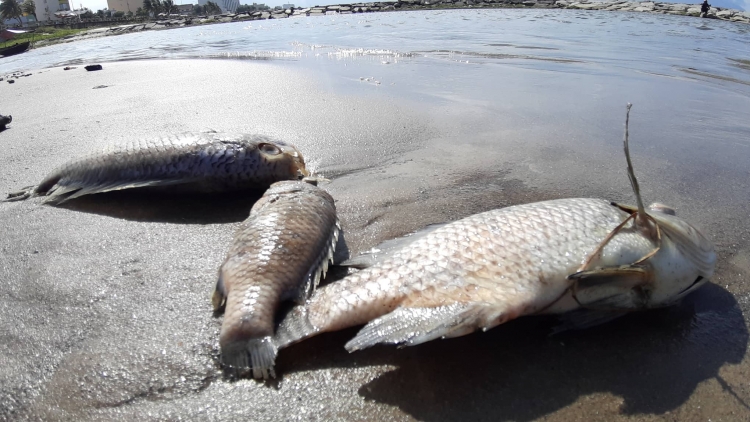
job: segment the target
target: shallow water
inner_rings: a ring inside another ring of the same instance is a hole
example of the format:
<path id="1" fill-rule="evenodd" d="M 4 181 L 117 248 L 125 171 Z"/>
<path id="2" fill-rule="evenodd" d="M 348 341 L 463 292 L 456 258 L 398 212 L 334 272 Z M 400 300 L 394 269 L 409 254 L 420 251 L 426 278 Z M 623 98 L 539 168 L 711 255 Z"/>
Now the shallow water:
<path id="1" fill-rule="evenodd" d="M 24 54 L 3 59 L 0 63 L 0 73 L 36 68 L 102 61 L 183 58 L 261 58 L 299 60 L 307 58 L 341 60 L 377 60 L 395 63 L 406 60 L 443 60 L 458 63 L 510 63 L 535 69 L 566 70 L 572 73 L 608 74 L 631 70 L 678 77 L 686 76 L 681 69 L 694 68 L 705 73 L 749 82 L 748 74 L 730 59 L 747 59 L 750 26 L 721 21 L 641 13 L 558 10 L 541 10 L 483 9 L 359 14 L 244 22 L 145 32 L 93 39 L 36 49 Z M 556 63 L 578 64 L 560 68 Z"/>
<path id="2" fill-rule="evenodd" d="M 526 319 L 480 334 L 403 349 L 384 347 L 349 355 L 342 348 L 354 331 L 325 335 L 282 351 L 278 367 L 283 376 L 277 390 L 248 380 L 230 382 L 220 376 L 215 358 L 219 320 L 211 316 L 209 295 L 235 223 L 248 211 L 246 201 L 184 200 L 155 210 L 147 196 L 132 208 L 133 194 L 124 193 L 79 201 L 71 210 L 45 207 L 31 201 L 0 205 L 0 332 L 0 350 L 12 363 L 0 367 L 0 414 L 47 419 L 161 419 L 232 420 L 255 415 L 264 420 L 310 419 L 449 420 L 592 420 L 740 420 L 750 414 L 747 314 L 750 295 L 750 214 L 750 86 L 748 26 L 726 22 L 637 13 L 527 10 L 457 10 L 316 17 L 217 25 L 116 36 L 42 48 L 0 62 L 0 75 L 24 68 L 34 75 L 0 87 L 0 114 L 15 113 L 12 128 L 0 135 L 0 193 L 37 182 L 50 168 L 105 144 L 151 134 L 205 128 L 233 131 L 256 130 L 294 141 L 314 169 L 333 180 L 324 186 L 334 195 L 350 248 L 355 252 L 432 223 L 451 221 L 479 211 L 523 202 L 573 196 L 600 197 L 632 204 L 621 148 L 625 102 L 635 103 L 631 117 L 631 149 L 645 202 L 664 201 L 716 242 L 719 262 L 713 282 L 675 308 L 634 316 L 591 330 L 548 338 L 549 322 Z M 94 72 L 43 67 L 103 62 L 104 71 Z M 205 58 L 200 61 L 150 59 Z"/>

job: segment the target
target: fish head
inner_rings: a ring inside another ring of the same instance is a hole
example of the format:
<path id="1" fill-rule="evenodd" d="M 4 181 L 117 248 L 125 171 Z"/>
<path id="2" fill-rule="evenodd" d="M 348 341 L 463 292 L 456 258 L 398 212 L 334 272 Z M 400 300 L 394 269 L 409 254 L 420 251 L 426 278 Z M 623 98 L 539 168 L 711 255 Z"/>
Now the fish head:
<path id="1" fill-rule="evenodd" d="M 648 214 L 658 223 L 661 234 L 661 243 L 658 253 L 649 260 L 654 270 L 654 281 L 649 297 L 649 307 L 659 307 L 671 305 L 677 302 L 706 283 L 713 274 L 716 261 L 716 256 L 713 243 L 696 228 L 686 221 L 676 216 L 675 210 L 662 204 L 651 204 Z"/>
<path id="2" fill-rule="evenodd" d="M 278 140 L 273 140 L 267 139 L 257 144 L 257 148 L 262 158 L 268 163 L 285 169 L 296 179 L 301 179 L 310 175 L 305 164 L 304 158 L 300 151 L 292 144 Z"/>

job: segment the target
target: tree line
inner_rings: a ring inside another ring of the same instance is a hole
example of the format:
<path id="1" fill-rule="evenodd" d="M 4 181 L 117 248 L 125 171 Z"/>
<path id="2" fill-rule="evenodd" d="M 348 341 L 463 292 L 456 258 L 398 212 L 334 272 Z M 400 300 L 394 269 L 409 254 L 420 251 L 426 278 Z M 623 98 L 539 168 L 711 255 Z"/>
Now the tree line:
<path id="1" fill-rule="evenodd" d="M 36 7 L 33 0 L 27 0 L 20 4 L 17 0 L 2 0 L 0 3 L 0 16 L 4 19 L 17 19 L 21 25 L 22 23 L 21 17 L 24 13 L 28 15 L 33 15 L 36 21 Z"/>
<path id="2" fill-rule="evenodd" d="M 126 17 L 131 18 L 134 16 L 147 17 L 151 14 L 156 17 L 161 13 L 169 15 L 177 12 L 177 6 L 173 0 L 143 0 L 143 6 L 138 8 L 135 12 L 110 11 L 98 10 L 95 14 L 89 10 L 79 15 L 84 19 L 92 19 L 99 18 L 104 20 L 107 14 L 112 17 L 119 18 Z M 38 20 L 36 16 L 36 6 L 34 0 L 26 0 L 22 2 L 18 0 L 0 0 L 0 16 L 4 19 L 17 19 L 20 25 L 22 22 L 21 18 L 22 14 L 33 15 L 35 20 Z M 212 1 L 208 1 L 206 5 L 193 5 L 193 14 L 198 15 L 213 15 L 222 13 L 220 6 L 216 3 Z M 264 4 L 253 4 L 251 5 L 240 5 L 235 12 L 238 13 L 252 13 L 258 11 L 270 10 L 271 8 Z"/>

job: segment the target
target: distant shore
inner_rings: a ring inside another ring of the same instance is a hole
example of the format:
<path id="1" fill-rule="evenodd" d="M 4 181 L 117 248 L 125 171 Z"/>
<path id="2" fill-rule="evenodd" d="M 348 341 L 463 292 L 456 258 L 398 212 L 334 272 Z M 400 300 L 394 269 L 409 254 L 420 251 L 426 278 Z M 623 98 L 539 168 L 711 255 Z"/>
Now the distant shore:
<path id="1" fill-rule="evenodd" d="M 579 1 L 567 0 L 396 0 L 388 1 L 331 5 L 310 7 L 237 14 L 231 13 L 212 16 L 183 16 L 151 21 L 125 24 L 112 27 L 101 27 L 63 38 L 36 42 L 35 47 L 126 33 L 220 23 L 273 19 L 282 19 L 294 17 L 380 12 L 408 10 L 472 9 L 477 8 L 570 9 L 639 12 L 699 17 L 701 13 L 700 4 L 651 2 L 609 1 L 597 2 L 586 0 Z M 711 7 L 705 18 L 750 24 L 750 12 L 715 7 Z"/>

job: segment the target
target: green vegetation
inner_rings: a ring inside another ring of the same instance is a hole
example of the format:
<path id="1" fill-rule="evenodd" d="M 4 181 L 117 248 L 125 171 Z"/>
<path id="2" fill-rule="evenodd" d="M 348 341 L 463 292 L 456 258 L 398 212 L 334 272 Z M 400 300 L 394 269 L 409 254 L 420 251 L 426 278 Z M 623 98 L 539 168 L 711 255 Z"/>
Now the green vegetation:
<path id="1" fill-rule="evenodd" d="M 6 43 L 0 41 L 0 48 L 7 47 L 28 41 L 38 42 L 37 41 L 63 38 L 74 35 L 87 30 L 85 29 L 57 29 L 53 27 L 39 27 L 33 32 L 23 34 L 19 34 Z"/>
<path id="2" fill-rule="evenodd" d="M 22 12 L 28 15 L 32 15 L 34 16 L 34 20 L 37 20 L 36 13 L 36 6 L 34 1 L 32 0 L 26 0 L 22 5 L 21 3 L 21 8 Z"/>
<path id="3" fill-rule="evenodd" d="M 198 5 L 194 5 L 193 10 L 194 15 L 213 15 L 222 13 L 220 6 L 214 2 L 208 1 L 205 6 Z"/>
<path id="4" fill-rule="evenodd" d="M 22 10 L 20 4 L 15 0 L 2 0 L 0 3 L 0 16 L 4 19 L 18 19 L 19 24 L 22 24 L 21 18 L 22 14 Z"/>
<path id="5" fill-rule="evenodd" d="M 143 0 L 143 5 L 142 10 L 148 13 L 153 13 L 154 16 L 156 16 L 160 13 L 164 13 L 168 15 L 177 12 L 177 6 L 173 0 Z"/>
<path id="6" fill-rule="evenodd" d="M 244 4 L 237 7 L 236 12 L 237 13 L 252 13 L 258 11 L 266 11 L 271 9 L 270 7 L 264 4 L 259 4 L 253 3 L 252 5 L 248 5 Z"/>

